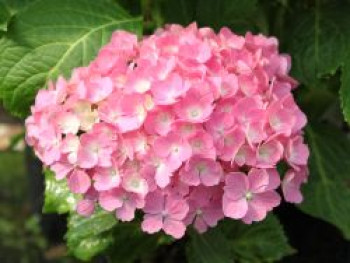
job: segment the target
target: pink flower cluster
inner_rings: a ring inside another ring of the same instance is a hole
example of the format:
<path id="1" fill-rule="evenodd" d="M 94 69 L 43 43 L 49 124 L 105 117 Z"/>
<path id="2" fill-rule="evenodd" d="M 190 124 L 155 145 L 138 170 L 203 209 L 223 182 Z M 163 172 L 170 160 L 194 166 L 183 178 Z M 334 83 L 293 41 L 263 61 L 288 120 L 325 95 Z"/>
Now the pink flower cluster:
<path id="1" fill-rule="evenodd" d="M 297 106 L 291 92 L 298 84 L 288 74 L 290 67 L 290 56 L 278 54 L 278 43 L 275 38 L 247 33 L 244 37 L 235 34 L 225 27 L 217 35 L 211 28 L 197 28 L 195 23 L 185 28 L 178 25 L 170 25 L 139 41 L 135 35 L 122 31 L 116 31 L 108 44 L 101 49 L 96 59 L 88 66 L 75 69 L 69 81 L 60 77 L 55 84 L 51 83 L 48 89 L 39 91 L 30 117 L 26 120 L 27 140 L 43 163 L 55 172 L 58 180 L 66 180 L 71 191 L 83 196 L 77 205 L 77 212 L 87 217 L 93 213 L 97 205 L 113 213 L 122 221 L 134 220 L 136 210 L 143 211 L 142 230 L 152 234 L 161 230 L 176 238 L 181 238 L 190 223 L 201 233 L 225 217 L 242 220 L 246 223 L 263 220 L 269 212 L 282 201 L 277 190 L 280 186 L 286 201 L 298 203 L 302 201 L 300 187 L 307 179 L 308 148 L 303 142 L 302 129 L 308 120 Z M 276 167 L 281 162 L 288 164 L 289 169 L 281 179 Z"/>

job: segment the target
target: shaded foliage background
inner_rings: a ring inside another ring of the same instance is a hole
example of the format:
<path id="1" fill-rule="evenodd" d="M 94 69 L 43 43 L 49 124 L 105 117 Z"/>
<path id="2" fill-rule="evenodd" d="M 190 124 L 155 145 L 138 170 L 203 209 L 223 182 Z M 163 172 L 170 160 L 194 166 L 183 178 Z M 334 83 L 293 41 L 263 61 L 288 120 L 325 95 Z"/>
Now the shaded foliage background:
<path id="1" fill-rule="evenodd" d="M 217 30 L 226 25 L 235 32 L 243 34 L 247 31 L 275 36 L 279 39 L 281 51 L 292 54 L 292 74 L 301 84 L 295 95 L 299 104 L 308 117 L 309 123 L 306 132 L 307 141 L 311 149 L 309 183 L 302 189 L 306 200 L 299 206 L 284 204 L 263 222 L 248 226 L 232 221 L 224 221 L 204 235 L 199 235 L 192 231 L 183 239 L 177 242 L 162 234 L 150 236 L 142 233 L 136 223 L 122 224 L 116 221 L 113 216 L 100 212 L 88 219 L 80 217 L 73 212 L 74 204 L 79 197 L 69 193 L 65 184 L 54 180 L 53 175 L 45 170 L 45 185 L 40 164 L 29 151 L 13 151 L 13 147 L 0 152 L 0 262 L 77 262 L 81 260 L 99 262 L 170 262 L 218 263 L 233 262 L 251 263 L 268 262 L 300 263 L 307 262 L 350 262 L 350 147 L 349 136 L 350 104 L 350 1 L 344 0 L 88 0 L 0 0 L 0 102 L 6 110 L 21 120 L 27 115 L 37 90 L 46 86 L 48 79 L 54 79 L 61 74 L 68 76 L 72 68 L 87 64 L 94 57 L 101 46 L 108 41 L 112 32 L 119 28 L 135 32 L 139 35 L 152 33 L 156 28 L 168 23 L 188 24 L 195 21 L 201 26 L 210 26 Z"/>

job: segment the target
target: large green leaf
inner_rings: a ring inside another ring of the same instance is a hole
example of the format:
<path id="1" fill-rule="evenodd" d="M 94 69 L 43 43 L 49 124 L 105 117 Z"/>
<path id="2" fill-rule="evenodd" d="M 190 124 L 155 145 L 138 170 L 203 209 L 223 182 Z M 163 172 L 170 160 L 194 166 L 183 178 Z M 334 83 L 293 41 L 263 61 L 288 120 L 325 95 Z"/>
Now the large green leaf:
<path id="1" fill-rule="evenodd" d="M 7 7 L 4 3 L 0 2 L 0 30 L 6 30 L 7 28 L 7 23 L 11 16 L 10 12 Z"/>
<path id="2" fill-rule="evenodd" d="M 0 3 L 5 6 L 9 13 L 12 15 L 16 14 L 17 12 L 23 9 L 29 5 L 29 4 L 39 0 L 0 0 Z"/>
<path id="3" fill-rule="evenodd" d="M 135 221 L 136 222 L 119 224 L 114 228 L 113 232 L 114 242 L 113 246 L 109 250 L 109 255 L 111 262 L 126 263 L 133 263 L 137 261 L 150 256 L 160 245 L 164 244 L 164 234 L 154 234 L 150 235 L 145 233 L 141 231 L 140 224 L 139 222 Z M 169 244 L 168 240 L 165 242 Z"/>
<path id="4" fill-rule="evenodd" d="M 349 48 L 349 53 L 342 69 L 342 75 L 340 93 L 341 104 L 342 106 L 344 116 L 347 122 L 350 124 L 350 50 Z"/>
<path id="5" fill-rule="evenodd" d="M 304 201 L 300 206 L 303 211 L 314 216 L 330 222 L 339 228 L 347 239 L 350 239 L 350 188 L 349 184 L 350 180 L 350 142 L 347 136 L 343 133 L 333 128 L 323 125 L 313 127 L 309 126 L 307 130 L 307 137 L 311 152 L 309 164 L 310 174 L 308 183 L 303 187 Z"/>
<path id="6" fill-rule="evenodd" d="M 207 232 L 203 234 L 199 234 L 195 232 L 192 233 L 187 248 L 187 257 L 189 263 L 233 263 L 233 256 L 231 252 L 231 244 L 219 229 L 212 229 Z"/>
<path id="7" fill-rule="evenodd" d="M 270 215 L 262 222 L 256 223 L 252 225 L 247 225 L 238 221 L 230 220 L 226 220 L 220 223 L 218 227 L 210 230 L 206 233 L 202 235 L 197 234 L 191 236 L 191 242 L 188 248 L 188 257 L 190 262 L 201 263 L 229 262 L 252 263 L 273 262 L 278 260 L 285 256 L 290 254 L 294 251 L 290 246 L 285 236 L 281 225 L 275 216 Z"/>
<path id="8" fill-rule="evenodd" d="M 11 36 L 18 44 L 9 48 L 7 40 L 0 44 L 0 60 L 3 66 L 0 72 L 0 95 L 3 99 L 5 107 L 17 116 L 25 116 L 28 112 L 29 108 L 38 89 L 43 88 L 49 79 L 54 79 L 61 74 L 68 76 L 74 67 L 86 65 L 94 58 L 100 47 L 108 41 L 113 31 L 119 29 L 131 31 L 140 34 L 142 27 L 141 19 L 131 17 L 121 8 L 116 4 L 106 0 L 93 1 L 87 0 L 60 0 L 58 5 L 56 0 L 41 0 L 32 4 L 16 15 L 11 26 Z"/>
<path id="9" fill-rule="evenodd" d="M 304 84 L 314 87 L 318 87 L 318 79 L 326 75 L 331 75 L 335 73 L 343 62 L 345 55 L 349 50 L 350 36 L 350 30 L 349 32 L 350 22 L 348 16 L 350 12 L 350 8 L 348 4 L 330 5 L 320 7 L 317 5 L 313 11 L 308 11 L 299 16 L 294 17 L 294 21 L 299 21 L 296 23 L 292 22 L 292 27 L 286 41 L 288 50 L 292 54 L 293 60 L 292 72 L 295 77 Z"/>
<path id="10" fill-rule="evenodd" d="M 75 209 L 78 198 L 78 196 L 70 192 L 69 188 L 68 188 L 66 180 L 59 180 L 61 181 L 56 180 L 54 173 L 49 170 L 44 170 L 45 176 L 45 195 L 43 211 L 45 213 L 59 213 L 59 214 L 71 212 Z"/>
<path id="11" fill-rule="evenodd" d="M 223 227 L 223 231 L 227 237 L 232 243 L 231 247 L 235 258 L 239 263 L 251 263 L 274 262 L 290 254 L 294 253 L 294 249 L 289 245 L 282 226 L 278 220 L 274 215 L 270 214 L 264 221 L 256 223 L 252 225 L 247 225 L 240 222 L 227 222 Z"/>
<path id="12" fill-rule="evenodd" d="M 112 231 L 113 227 L 118 223 L 113 213 L 108 213 L 102 210 L 98 210 L 90 217 L 86 218 L 74 213 L 70 215 L 68 223 L 68 230 L 66 235 L 67 243 L 68 248 L 71 254 L 78 258 L 82 260 L 87 261 L 99 253 L 107 249 L 113 242 L 113 238 Z"/>
<path id="13" fill-rule="evenodd" d="M 34 2 L 36 0 L 0 0 L 0 30 L 7 31 L 8 24 L 11 18 L 12 17 L 20 10 L 24 9 L 30 3 Z"/>

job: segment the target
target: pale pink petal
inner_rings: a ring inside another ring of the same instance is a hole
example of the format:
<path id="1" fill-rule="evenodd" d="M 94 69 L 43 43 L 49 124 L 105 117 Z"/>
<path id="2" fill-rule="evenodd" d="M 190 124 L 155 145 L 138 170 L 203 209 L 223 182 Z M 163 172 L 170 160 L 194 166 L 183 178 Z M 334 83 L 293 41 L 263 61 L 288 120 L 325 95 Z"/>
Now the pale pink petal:
<path id="1" fill-rule="evenodd" d="M 230 133 L 223 136 L 221 140 L 217 143 L 217 148 L 219 157 L 224 161 L 233 161 L 238 151 L 245 141 L 245 136 L 242 130 L 238 128 L 236 128 Z"/>
<path id="2" fill-rule="evenodd" d="M 212 207 L 202 208 L 203 212 L 202 216 L 207 225 L 213 227 L 217 225 L 218 221 L 225 217 L 224 216 L 222 209 L 222 207 L 218 205 L 220 203 L 218 202 L 214 205 L 213 203 Z"/>
<path id="3" fill-rule="evenodd" d="M 171 131 L 174 120 L 174 118 L 173 113 L 166 109 L 162 109 L 148 114 L 144 124 L 145 129 L 148 133 L 153 134 L 158 134 L 162 136 L 165 136 Z"/>
<path id="4" fill-rule="evenodd" d="M 57 123 L 59 127 L 61 132 L 65 134 L 75 134 L 78 132 L 80 125 L 80 121 L 78 117 L 74 114 L 69 112 L 67 112 L 59 114 L 57 121 Z"/>
<path id="5" fill-rule="evenodd" d="M 50 168 L 55 174 L 55 178 L 58 180 L 60 180 L 66 177 L 74 168 L 74 166 L 67 162 L 56 162 L 50 166 Z"/>
<path id="6" fill-rule="evenodd" d="M 73 171 L 68 180 L 68 185 L 70 189 L 73 193 L 84 193 L 90 188 L 91 184 L 91 180 L 88 174 L 81 170 L 77 170 Z"/>
<path id="7" fill-rule="evenodd" d="M 186 216 L 189 210 L 189 207 L 187 203 L 184 199 L 180 199 L 179 197 L 170 195 L 166 198 L 165 208 L 168 213 L 168 217 L 177 220 L 183 220 Z"/>
<path id="8" fill-rule="evenodd" d="M 269 185 L 270 181 L 269 180 L 269 175 L 266 171 L 265 169 L 257 169 L 253 168 L 249 171 L 248 178 L 250 186 L 250 191 L 254 193 L 260 193 L 266 191 L 266 189 Z"/>
<path id="9" fill-rule="evenodd" d="M 165 204 L 165 202 L 163 194 L 159 191 L 154 191 L 156 192 L 149 193 L 146 198 L 146 203 L 144 209 L 143 207 L 143 211 L 147 214 L 159 214 L 163 211 Z"/>
<path id="10" fill-rule="evenodd" d="M 296 119 L 293 115 L 293 113 L 288 110 L 284 109 L 280 109 L 279 111 L 274 112 L 270 114 L 269 119 L 269 123 L 272 129 L 278 134 L 283 134 L 286 136 L 290 136 L 293 126 L 295 125 Z"/>
<path id="11" fill-rule="evenodd" d="M 145 214 L 144 219 L 141 224 L 141 227 L 143 231 L 148 233 L 151 234 L 158 232 L 162 229 L 163 225 L 163 220 L 162 215 L 153 215 Z"/>
<path id="12" fill-rule="evenodd" d="M 253 96 L 257 91 L 258 87 L 258 83 L 256 78 L 254 77 L 256 76 L 248 75 L 240 75 L 238 79 L 239 87 L 242 92 L 248 97 Z"/>
<path id="13" fill-rule="evenodd" d="M 242 218 L 242 221 L 246 224 L 250 224 L 254 222 L 255 221 L 259 221 L 263 220 L 266 216 L 268 211 L 262 208 L 249 205 L 249 208 L 246 215 Z"/>
<path id="14" fill-rule="evenodd" d="M 83 216 L 88 217 L 92 215 L 95 209 L 95 202 L 92 200 L 86 199 L 82 199 L 84 200 L 80 200 L 77 205 L 77 213 Z"/>
<path id="15" fill-rule="evenodd" d="M 262 193 L 256 194 L 255 194 L 252 200 L 249 201 L 248 204 L 249 207 L 246 216 L 242 219 L 245 223 L 249 224 L 253 222 L 254 221 L 259 221 L 263 220 L 266 216 L 267 212 L 271 211 L 272 209 L 280 204 L 281 199 L 279 195 L 274 191 L 270 191 Z"/>
<path id="16" fill-rule="evenodd" d="M 255 193 L 252 199 L 249 203 L 250 205 L 255 207 L 257 209 L 264 209 L 268 211 L 272 210 L 272 209 L 280 204 L 281 198 L 279 194 L 277 192 L 273 191 L 269 191 L 262 193 Z"/>
<path id="17" fill-rule="evenodd" d="M 128 201 L 124 201 L 123 206 L 119 208 L 116 209 L 116 217 L 122 221 L 126 221 L 127 222 L 133 220 L 135 216 L 135 212 L 136 208 L 132 203 Z"/>
<path id="18" fill-rule="evenodd" d="M 94 176 L 93 175 L 94 183 L 94 188 L 99 191 L 103 191 L 111 189 L 119 186 L 121 180 L 120 177 L 119 173 L 115 168 L 109 167 L 111 168 L 101 168 L 96 170 Z"/>
<path id="19" fill-rule="evenodd" d="M 135 173 L 128 175 L 124 175 L 122 182 L 122 185 L 125 190 L 131 192 L 144 195 L 148 192 L 148 186 L 147 181 L 138 174 L 136 173 Z"/>
<path id="20" fill-rule="evenodd" d="M 237 152 L 235 158 L 235 162 L 240 166 L 247 165 L 251 166 L 255 165 L 256 161 L 256 155 L 254 149 L 247 145 L 243 145 Z"/>
<path id="21" fill-rule="evenodd" d="M 185 94 L 188 89 L 188 85 L 185 84 L 179 75 L 175 74 L 172 74 L 168 79 L 161 81 L 155 83 L 152 87 L 151 91 L 154 97 L 154 100 L 157 105 L 170 105 L 175 103 L 181 95 Z"/>
<path id="22" fill-rule="evenodd" d="M 204 83 L 199 83 L 197 87 L 192 89 L 187 93 L 185 98 L 175 105 L 174 109 L 176 113 L 180 120 L 187 121 L 191 123 L 202 123 L 207 120 L 212 112 L 213 108 L 212 102 L 214 98 L 212 93 L 208 85 Z"/>
<path id="23" fill-rule="evenodd" d="M 224 195 L 223 200 L 223 211 L 225 216 L 228 217 L 235 219 L 239 219 L 244 217 L 246 214 L 248 210 L 248 204 L 246 199 L 244 198 L 239 199 L 237 200 L 233 200 L 229 198 L 230 197 Z"/>
<path id="24" fill-rule="evenodd" d="M 100 192 L 99 199 L 99 203 L 103 209 L 107 210 L 108 211 L 113 211 L 117 208 L 120 208 L 123 204 L 123 202 L 121 198 L 120 197 L 119 191 L 110 190 L 108 191 Z"/>
<path id="25" fill-rule="evenodd" d="M 265 125 L 264 121 L 253 121 L 255 122 L 250 122 L 247 126 L 245 130 L 247 140 L 251 147 L 254 145 L 252 144 L 258 144 L 260 143 L 267 138 L 267 136 L 265 130 Z"/>
<path id="26" fill-rule="evenodd" d="M 97 165 L 98 161 L 98 155 L 95 153 L 86 148 L 83 148 L 78 151 L 77 161 L 78 165 L 82 168 L 92 168 Z"/>
<path id="27" fill-rule="evenodd" d="M 197 186 L 201 183 L 199 173 L 197 169 L 192 167 L 186 167 L 186 166 L 182 168 L 181 169 L 179 173 L 181 181 L 188 185 Z"/>
<path id="28" fill-rule="evenodd" d="M 165 219 L 164 221 L 163 228 L 164 232 L 169 235 L 173 236 L 173 237 L 178 239 L 184 236 L 186 228 L 185 224 L 181 221 L 169 219 Z"/>
<path id="29" fill-rule="evenodd" d="M 166 166 L 161 164 L 161 165 L 157 167 L 155 175 L 155 180 L 157 185 L 161 188 L 163 188 L 169 185 L 171 176 L 173 175 L 168 169 Z"/>
<path id="30" fill-rule="evenodd" d="M 283 147 L 281 143 L 279 141 L 275 140 L 271 140 L 259 146 L 257 152 L 257 158 L 258 166 L 262 168 L 269 168 L 274 167 L 281 158 L 283 153 Z"/>
<path id="31" fill-rule="evenodd" d="M 297 166 L 305 166 L 307 163 L 309 155 L 309 150 L 307 146 L 303 143 L 303 139 L 300 135 L 296 137 L 291 139 L 289 139 L 286 150 L 285 154 L 287 162 L 294 168 L 297 169 Z"/>
<path id="32" fill-rule="evenodd" d="M 224 186 L 225 196 L 233 200 L 238 200 L 244 197 L 249 187 L 249 183 L 248 178 L 245 174 L 238 172 L 234 172 L 236 173 L 230 173 L 225 176 L 225 181 L 226 185 Z"/>
<path id="33" fill-rule="evenodd" d="M 190 138 L 189 137 L 189 142 L 192 148 L 192 155 L 196 155 L 201 156 L 205 158 L 209 158 L 214 159 L 216 158 L 216 150 L 214 146 L 214 144 L 212 136 L 208 133 L 204 131 L 198 131 L 195 135 Z"/>
<path id="34" fill-rule="evenodd" d="M 292 203 L 301 203 L 303 199 L 303 197 L 300 189 L 302 184 L 306 182 L 307 178 L 306 179 L 306 174 L 304 171 L 298 172 L 292 170 L 288 170 L 283 179 L 282 185 L 282 189 L 285 200 Z"/>
<path id="35" fill-rule="evenodd" d="M 280 186 L 281 182 L 280 176 L 278 170 L 274 168 L 270 169 L 266 169 L 266 171 L 269 175 L 269 184 L 267 188 L 266 187 L 266 191 L 270 190 L 274 190 Z"/>
<path id="36" fill-rule="evenodd" d="M 95 77 L 90 77 L 90 79 L 85 84 L 88 91 L 87 92 L 87 98 L 90 102 L 95 103 L 103 100 L 109 96 L 112 93 L 113 89 L 113 82 L 111 78 L 107 77 L 99 77 L 93 76 Z"/>

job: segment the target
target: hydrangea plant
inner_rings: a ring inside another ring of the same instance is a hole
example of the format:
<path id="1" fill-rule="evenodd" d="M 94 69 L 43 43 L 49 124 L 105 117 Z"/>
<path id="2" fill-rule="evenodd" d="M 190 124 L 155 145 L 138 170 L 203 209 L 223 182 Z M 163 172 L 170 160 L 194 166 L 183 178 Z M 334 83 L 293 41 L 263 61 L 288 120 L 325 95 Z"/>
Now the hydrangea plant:
<path id="1" fill-rule="evenodd" d="M 198 232 L 204 232 L 225 217 L 239 219 L 248 224 L 263 220 L 269 212 L 280 203 L 280 197 L 276 190 L 281 185 L 286 201 L 301 202 L 300 185 L 307 180 L 307 162 L 309 151 L 303 140 L 302 128 L 306 125 L 306 118 L 295 102 L 291 91 L 296 88 L 297 82 L 288 75 L 290 64 L 290 56 L 278 54 L 278 39 L 247 33 L 245 37 L 236 35 L 227 28 L 222 28 L 217 35 L 211 28 L 199 28 L 194 23 L 187 27 L 169 25 L 138 42 L 137 36 L 123 31 L 114 31 L 111 41 L 100 50 L 97 57 L 88 66 L 74 69 L 71 78 L 67 81 L 61 76 L 55 84 L 51 83 L 48 88 L 39 91 L 30 115 L 26 120 L 27 140 L 45 166 L 54 172 L 57 180 L 67 180 L 70 192 L 83 195 L 76 207 L 78 213 L 83 216 L 91 216 L 97 206 L 109 212 L 113 212 L 119 221 L 132 221 L 138 208 L 143 212 L 142 230 L 151 234 L 162 230 L 175 238 L 183 237 L 187 226 L 193 223 Z M 281 184 L 277 166 L 283 160 L 290 166 Z"/>

